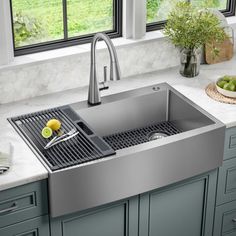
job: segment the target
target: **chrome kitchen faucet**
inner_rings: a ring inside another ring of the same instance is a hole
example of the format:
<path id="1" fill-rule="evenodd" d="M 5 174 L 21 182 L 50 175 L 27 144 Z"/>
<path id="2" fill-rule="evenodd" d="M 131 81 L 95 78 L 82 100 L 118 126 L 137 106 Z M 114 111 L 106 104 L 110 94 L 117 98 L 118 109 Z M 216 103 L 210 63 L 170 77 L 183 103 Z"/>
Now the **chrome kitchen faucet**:
<path id="1" fill-rule="evenodd" d="M 97 105 L 101 103 L 101 99 L 100 90 L 104 90 L 109 88 L 106 83 L 107 79 L 107 71 L 105 66 L 104 68 L 104 81 L 100 83 L 98 82 L 96 70 L 96 46 L 97 42 L 99 39 L 103 39 L 107 46 L 109 52 L 110 58 L 110 80 L 120 80 L 120 69 L 116 52 L 115 48 L 111 40 L 106 34 L 102 33 L 97 33 L 93 38 L 91 45 L 91 58 L 90 75 L 90 79 L 88 95 L 88 103 L 91 105 Z"/>

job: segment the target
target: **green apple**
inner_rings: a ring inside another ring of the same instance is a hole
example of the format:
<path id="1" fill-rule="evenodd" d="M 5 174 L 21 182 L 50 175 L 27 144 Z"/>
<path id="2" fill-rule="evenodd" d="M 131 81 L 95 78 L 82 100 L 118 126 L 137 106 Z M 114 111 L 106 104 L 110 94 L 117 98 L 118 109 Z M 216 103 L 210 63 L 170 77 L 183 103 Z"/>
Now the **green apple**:
<path id="1" fill-rule="evenodd" d="M 223 88 L 224 89 L 230 91 L 235 91 L 235 87 L 236 87 L 234 84 L 230 83 L 226 83 Z"/>
<path id="2" fill-rule="evenodd" d="M 227 82 L 229 82 L 231 80 L 231 76 L 225 75 L 222 79 Z"/>
<path id="3" fill-rule="evenodd" d="M 217 85 L 221 88 L 223 88 L 226 83 L 227 85 L 227 81 L 221 80 L 217 82 Z"/>

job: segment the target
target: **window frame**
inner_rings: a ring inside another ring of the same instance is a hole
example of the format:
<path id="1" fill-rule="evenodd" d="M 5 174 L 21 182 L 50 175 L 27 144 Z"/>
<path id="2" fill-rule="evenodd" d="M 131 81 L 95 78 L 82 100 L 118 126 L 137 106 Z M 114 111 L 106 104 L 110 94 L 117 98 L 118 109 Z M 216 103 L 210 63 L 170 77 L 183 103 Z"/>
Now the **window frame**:
<path id="1" fill-rule="evenodd" d="M 13 15 L 12 0 L 10 0 L 10 8 L 11 16 L 12 32 L 13 42 L 14 54 L 15 56 L 19 56 L 28 54 L 41 52 L 50 50 L 55 49 L 82 44 L 86 43 L 90 43 L 95 33 L 88 34 L 80 36 L 70 37 L 71 38 L 68 37 L 67 14 L 67 2 L 66 0 L 62 0 L 63 12 L 63 20 L 64 38 L 62 39 L 45 42 L 30 45 L 24 46 L 17 48 L 15 47 L 14 38 L 14 30 Z M 104 31 L 104 33 L 108 34 L 110 38 L 122 37 L 122 0 L 113 0 L 113 14 L 114 30 Z"/>
<path id="2" fill-rule="evenodd" d="M 227 4 L 227 8 L 225 10 L 221 10 L 221 11 L 224 15 L 226 17 L 235 16 L 236 1 L 234 0 L 228 0 Z M 165 25 L 166 21 L 157 21 L 159 22 L 155 22 L 147 23 L 146 26 L 146 32 L 150 32 L 151 31 L 163 29 L 164 25 Z M 187 0 L 189 1 L 191 0 Z"/>
<path id="3" fill-rule="evenodd" d="M 0 66 L 3 65 L 7 65 L 11 63 L 13 61 L 14 57 L 13 42 L 11 26 L 11 15 L 9 10 L 10 6 L 9 1 L 7 0 L 4 0 L 0 1 L 0 26 L 1 30 L 0 39 Z"/>
<path id="4" fill-rule="evenodd" d="M 16 56 L 28 54 L 45 51 L 53 49 L 57 49 L 80 44 L 90 43 L 93 35 L 87 35 L 84 37 L 76 38 L 72 38 L 66 42 L 60 41 L 55 41 L 51 42 L 46 45 L 38 44 L 34 49 L 35 45 L 25 48 L 14 50 L 12 20 L 12 13 L 10 5 L 11 0 L 0 0 L 0 12 L 3 12 L 0 16 L 1 21 L 0 22 L 1 33 L 0 38 L 0 69 L 2 65 L 7 65 L 11 64 Z M 118 12 L 119 15 L 114 15 L 114 20 L 118 23 L 115 32 L 108 32 L 111 38 L 122 37 L 128 39 L 137 40 L 145 37 L 147 30 L 150 31 L 157 30 L 161 28 L 159 23 L 159 27 L 154 23 L 148 23 L 152 26 L 147 28 L 146 19 L 146 0 L 116 0 L 116 6 L 119 11 Z M 235 16 L 235 12 L 236 2 L 233 0 L 229 0 L 228 7 L 226 10 L 222 11 L 225 16 Z M 163 24 L 165 22 L 158 22 Z"/>

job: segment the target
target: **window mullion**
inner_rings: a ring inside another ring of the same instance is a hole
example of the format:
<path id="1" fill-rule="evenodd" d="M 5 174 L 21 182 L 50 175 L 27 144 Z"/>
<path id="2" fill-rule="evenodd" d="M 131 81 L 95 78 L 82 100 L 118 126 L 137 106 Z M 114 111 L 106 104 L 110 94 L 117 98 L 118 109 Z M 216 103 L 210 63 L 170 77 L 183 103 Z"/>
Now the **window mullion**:
<path id="1" fill-rule="evenodd" d="M 146 31 L 146 0 L 124 0 L 123 5 L 123 33 L 124 37 L 137 39 L 141 38 L 145 35 Z"/>
<path id="2" fill-rule="evenodd" d="M 123 37 L 128 38 L 132 38 L 133 36 L 133 0 L 123 0 L 123 18 L 122 23 L 123 21 L 123 27 L 122 31 L 123 33 Z"/>
<path id="3" fill-rule="evenodd" d="M 14 58 L 14 48 L 13 44 L 12 27 L 11 20 L 10 1 L 8 0 L 1 0 L 0 3 L 0 26 L 1 30 L 0 37 L 0 65 L 2 65 L 9 64 Z"/>
<path id="4" fill-rule="evenodd" d="M 138 0 L 140 1 L 134 0 L 133 9 L 133 38 L 136 39 L 142 38 L 145 35 L 146 31 L 146 0 Z"/>
<path id="5" fill-rule="evenodd" d="M 65 40 L 68 39 L 68 29 L 67 14 L 67 0 L 63 0 L 63 23 L 64 37 Z"/>

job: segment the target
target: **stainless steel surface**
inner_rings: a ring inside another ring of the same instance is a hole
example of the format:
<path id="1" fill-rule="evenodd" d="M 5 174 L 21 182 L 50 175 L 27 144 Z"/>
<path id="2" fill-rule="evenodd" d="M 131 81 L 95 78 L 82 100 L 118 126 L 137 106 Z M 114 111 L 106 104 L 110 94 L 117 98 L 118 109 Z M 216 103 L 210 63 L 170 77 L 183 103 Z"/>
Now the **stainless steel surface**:
<path id="1" fill-rule="evenodd" d="M 101 99 L 100 90 L 108 89 L 109 88 L 105 85 L 106 81 L 106 70 L 104 67 L 104 82 L 103 82 L 99 84 L 98 82 L 96 70 L 96 46 L 97 42 L 99 39 L 103 39 L 107 46 L 109 52 L 110 58 L 110 80 L 120 80 L 120 69 L 116 52 L 115 48 L 112 42 L 108 36 L 106 34 L 102 33 L 97 33 L 94 37 L 92 41 L 91 48 L 91 56 L 90 77 L 89 89 L 88 98 L 88 103 L 92 105 L 96 105 L 101 103 Z M 101 85 L 102 87 L 99 86 Z"/>
<path id="2" fill-rule="evenodd" d="M 61 141 L 65 141 L 69 139 L 64 139 L 69 136 L 69 138 L 70 138 L 74 137 L 74 133 L 75 134 L 77 130 L 75 129 L 73 129 L 71 130 L 67 133 L 60 136 L 56 136 L 49 142 L 47 144 L 44 148 L 45 149 L 47 149 L 57 144 Z M 78 133 L 77 131 L 77 133 L 76 136 Z"/>
<path id="3" fill-rule="evenodd" d="M 167 134 L 163 133 L 162 133 L 153 132 L 149 134 L 149 140 L 152 141 L 154 140 L 161 139 L 168 136 Z"/>
<path id="4" fill-rule="evenodd" d="M 86 101 L 70 105 L 100 136 L 112 134 L 134 128 L 142 127 L 156 122 L 167 121 L 173 122 L 177 128 L 181 129 L 184 132 L 174 135 L 116 151 L 116 155 L 54 172 L 49 175 L 50 210 L 52 218 L 62 215 L 94 207 L 111 202 L 129 197 L 159 188 L 192 177 L 219 167 L 222 163 L 223 156 L 224 142 L 225 126 L 219 121 L 165 83 L 104 97 L 102 105 L 89 107 Z M 152 89 L 158 87 L 159 89 Z"/>
<path id="5" fill-rule="evenodd" d="M 77 135 L 79 134 L 79 132 L 75 132 L 77 133 L 74 133 L 68 136 L 56 141 L 50 145 L 45 147 L 45 149 L 48 149 L 60 143 L 67 141 L 71 139 Z"/>

